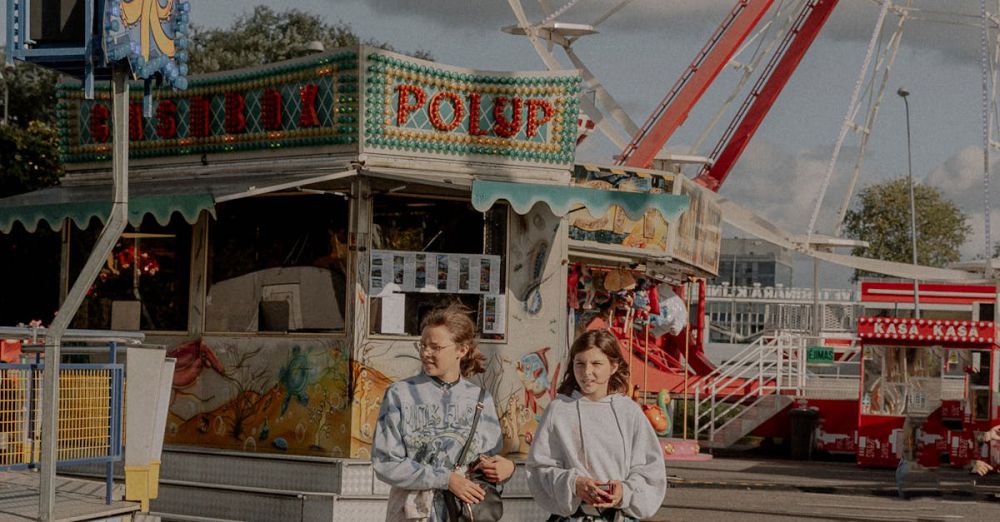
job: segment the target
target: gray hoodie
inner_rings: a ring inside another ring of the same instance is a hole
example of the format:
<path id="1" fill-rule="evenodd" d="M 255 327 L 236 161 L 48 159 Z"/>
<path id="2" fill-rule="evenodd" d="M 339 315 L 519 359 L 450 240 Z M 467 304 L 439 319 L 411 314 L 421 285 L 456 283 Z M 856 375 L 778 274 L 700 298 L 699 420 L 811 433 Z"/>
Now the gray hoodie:
<path id="1" fill-rule="evenodd" d="M 599 401 L 591 401 L 575 391 L 572 397 L 560 395 L 548 406 L 532 443 L 527 465 L 528 481 L 536 502 L 550 513 L 565 516 L 574 514 L 582 501 L 576 496 L 575 479 L 582 476 L 604 481 L 617 480 L 623 483 L 623 495 L 620 507 L 626 515 L 637 518 L 646 518 L 654 515 L 661 505 L 666 491 L 666 475 L 662 449 L 651 426 L 637 403 L 620 394 L 612 394 Z"/>
<path id="2" fill-rule="evenodd" d="M 471 428 L 480 388 L 463 378 L 453 385 L 446 385 L 422 373 L 414 377 L 392 384 L 384 395 L 372 445 L 372 461 L 374 470 L 379 479 L 394 487 L 409 490 L 447 490 L 450 472 L 455 468 L 457 460 Z M 495 454 L 502 448 L 502 436 L 492 397 L 487 392 L 484 406 L 473 442 L 463 465 L 476 458 L 480 453 Z M 443 510 L 443 502 L 438 494 L 430 521 L 446 520 L 446 514 Z"/>

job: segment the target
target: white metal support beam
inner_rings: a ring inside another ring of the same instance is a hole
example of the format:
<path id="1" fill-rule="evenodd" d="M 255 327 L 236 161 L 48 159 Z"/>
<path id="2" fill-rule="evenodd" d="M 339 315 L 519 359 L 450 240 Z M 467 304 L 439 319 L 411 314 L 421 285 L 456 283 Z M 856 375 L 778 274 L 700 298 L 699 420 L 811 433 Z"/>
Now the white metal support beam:
<path id="1" fill-rule="evenodd" d="M 115 64 L 113 68 L 112 90 L 113 106 L 113 152 L 112 165 L 114 199 L 110 216 L 82 270 L 71 288 L 49 328 L 45 351 L 42 399 L 42 434 L 39 515 L 41 520 L 47 522 L 55 520 L 55 495 L 57 454 L 60 350 L 62 338 L 106 260 L 112 251 L 127 223 L 128 205 L 128 126 L 129 90 L 128 81 L 129 71 L 127 65 Z"/>

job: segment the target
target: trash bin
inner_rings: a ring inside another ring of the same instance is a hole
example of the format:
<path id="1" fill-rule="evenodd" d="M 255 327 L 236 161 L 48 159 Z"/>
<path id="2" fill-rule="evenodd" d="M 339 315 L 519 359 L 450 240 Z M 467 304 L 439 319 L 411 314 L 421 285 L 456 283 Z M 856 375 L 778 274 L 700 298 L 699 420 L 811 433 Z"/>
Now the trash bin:
<path id="1" fill-rule="evenodd" d="M 811 408 L 796 408 L 789 411 L 790 425 L 790 448 L 791 458 L 798 460 L 810 460 L 811 458 L 815 440 L 815 430 L 819 416 L 818 410 Z"/>

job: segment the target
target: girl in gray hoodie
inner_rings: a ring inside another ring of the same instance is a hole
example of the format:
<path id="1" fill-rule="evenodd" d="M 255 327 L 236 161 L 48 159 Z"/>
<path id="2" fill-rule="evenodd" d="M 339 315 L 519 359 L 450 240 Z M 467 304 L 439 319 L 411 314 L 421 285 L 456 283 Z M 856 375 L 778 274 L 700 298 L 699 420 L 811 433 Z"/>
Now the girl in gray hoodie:
<path id="1" fill-rule="evenodd" d="M 514 463 L 497 454 L 502 446 L 502 436 L 493 400 L 487 392 L 484 398 L 484 406 L 466 462 L 456 462 L 470 433 L 480 389 L 466 379 L 484 371 L 484 358 L 478 349 L 475 326 L 466 308 L 454 305 L 447 308 L 433 310 L 423 321 L 421 339 L 417 345 L 423 371 L 418 375 L 393 384 L 385 392 L 373 438 L 372 461 L 376 476 L 391 486 L 386 521 L 442 522 L 449 519 L 441 493 L 448 489 L 458 498 L 470 504 L 479 503 L 485 496 L 484 489 L 456 469 L 456 465 L 478 467 L 490 482 L 504 482 L 513 473 Z"/>
<path id="2" fill-rule="evenodd" d="M 547 408 L 532 442 L 527 465 L 528 479 L 535 501 L 550 514 L 549 522 L 590 521 L 627 521 L 650 517 L 660 508 L 666 489 L 666 476 L 662 450 L 653 429 L 637 404 L 626 396 L 629 372 L 616 337 L 606 330 L 594 330 L 580 335 L 571 346 L 569 367 L 558 390 L 559 395 Z"/>

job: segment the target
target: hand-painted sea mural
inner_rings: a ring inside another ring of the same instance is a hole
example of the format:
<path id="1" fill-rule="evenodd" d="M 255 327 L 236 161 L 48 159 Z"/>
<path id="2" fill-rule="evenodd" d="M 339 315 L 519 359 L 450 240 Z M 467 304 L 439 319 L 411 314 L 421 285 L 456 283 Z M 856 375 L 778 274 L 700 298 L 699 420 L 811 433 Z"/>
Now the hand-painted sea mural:
<path id="1" fill-rule="evenodd" d="M 184 342 L 169 349 L 168 356 L 178 359 L 173 384 L 173 393 L 165 439 L 166 443 L 242 451 L 331 456 L 346 456 L 351 403 L 349 385 L 348 352 L 342 339 L 274 339 L 227 337 L 205 337 Z"/>

